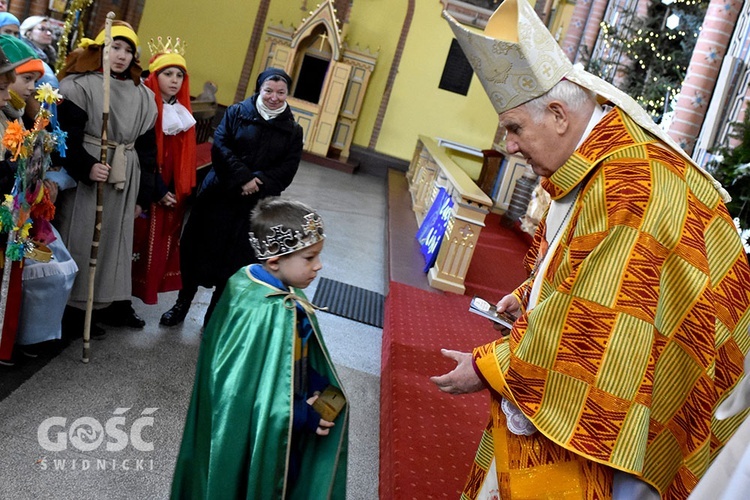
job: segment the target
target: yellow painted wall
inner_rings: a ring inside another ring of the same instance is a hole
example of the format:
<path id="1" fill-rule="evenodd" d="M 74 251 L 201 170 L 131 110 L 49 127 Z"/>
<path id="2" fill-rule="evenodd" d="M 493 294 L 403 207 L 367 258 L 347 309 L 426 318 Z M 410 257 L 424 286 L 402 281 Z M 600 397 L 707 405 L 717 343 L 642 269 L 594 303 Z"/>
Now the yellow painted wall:
<path id="1" fill-rule="evenodd" d="M 555 3 L 555 10 L 554 15 L 549 25 L 550 32 L 558 39 L 558 43 L 562 43 L 564 34 L 566 32 L 575 9 L 575 0 L 557 0 Z"/>
<path id="2" fill-rule="evenodd" d="M 309 11 L 317 7 L 319 3 L 313 0 L 307 0 L 308 10 L 303 11 L 301 8 L 303 2 L 296 0 L 274 0 L 269 7 L 266 19 L 266 26 L 277 26 L 282 25 L 286 27 L 297 27 L 301 24 L 303 19 L 309 17 Z M 264 31 L 254 62 L 252 74 L 247 90 L 246 97 L 254 94 L 255 81 L 257 76 L 265 67 L 260 66 L 265 62 L 261 60 L 264 53 L 265 43 L 265 33 Z"/>
<path id="3" fill-rule="evenodd" d="M 415 14 L 376 150 L 399 158 L 410 159 L 419 134 L 447 139 L 482 149 L 491 147 L 497 126 L 497 116 L 478 79 L 474 76 L 467 96 L 443 90 L 438 87 L 453 35 L 447 22 L 441 17 L 442 5 L 438 0 L 417 0 Z"/>
<path id="4" fill-rule="evenodd" d="M 379 53 L 375 69 L 372 73 L 353 140 L 354 144 L 364 147 L 368 147 L 387 82 L 389 73 L 407 11 L 408 0 L 367 0 L 353 3 L 346 35 L 350 44 L 359 43 L 360 47 Z M 382 153 L 389 154 L 388 150 L 383 148 L 381 141 L 374 150 Z M 411 153 L 400 158 L 411 160 Z"/>
<path id="5" fill-rule="evenodd" d="M 247 50 L 258 5 L 258 0 L 205 1 L 191 0 L 146 0 L 138 32 L 141 41 L 142 59 L 145 65 L 150 56 L 146 41 L 153 37 L 162 36 L 181 37 L 187 41 L 186 59 L 190 76 L 191 94 L 196 95 L 202 91 L 204 82 L 210 80 L 218 85 L 217 99 L 220 104 L 227 105 L 232 104 Z"/>
<path id="6" fill-rule="evenodd" d="M 437 89 L 452 37 L 449 27 L 440 15 L 442 6 L 439 0 L 417 0 L 415 13 L 375 151 L 405 160 L 410 160 L 419 134 L 443 138 L 481 148 L 490 147 L 496 128 L 497 118 L 478 80 L 474 77 L 468 95 L 464 96 Z M 139 28 L 144 61 L 149 57 L 146 41 L 159 35 L 178 36 L 188 41 L 186 57 L 191 81 L 191 94 L 199 95 L 206 80 L 214 81 L 219 87 L 217 101 L 226 106 L 233 103 L 260 0 L 214 0 L 210 2 L 194 0 L 147 0 Z M 379 53 L 376 68 L 371 77 L 354 138 L 354 145 L 368 148 L 407 9 L 407 0 L 361 0 L 353 2 L 349 24 L 344 27 L 345 42 Z M 301 11 L 302 0 L 273 0 L 265 24 L 297 26 L 318 3 L 307 0 L 308 11 Z M 248 91 L 252 92 L 264 49 L 263 40 L 257 54 Z"/>

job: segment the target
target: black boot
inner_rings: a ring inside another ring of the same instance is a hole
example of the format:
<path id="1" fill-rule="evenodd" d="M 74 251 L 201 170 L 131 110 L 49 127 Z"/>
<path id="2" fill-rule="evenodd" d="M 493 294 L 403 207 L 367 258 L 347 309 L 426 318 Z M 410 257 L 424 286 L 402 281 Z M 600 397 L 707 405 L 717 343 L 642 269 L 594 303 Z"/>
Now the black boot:
<path id="1" fill-rule="evenodd" d="M 72 340 L 77 339 L 82 337 L 85 323 L 85 311 L 70 306 L 66 306 L 62 319 L 62 335 L 63 339 Z M 103 328 L 93 323 L 93 317 L 90 329 L 90 339 L 102 339 L 106 337 L 106 332 Z"/>
<path id="2" fill-rule="evenodd" d="M 184 320 L 188 313 L 191 305 L 191 300 L 178 298 L 174 306 L 163 314 L 160 320 L 160 324 L 166 326 L 175 326 L 181 324 Z"/>
<path id="3" fill-rule="evenodd" d="M 116 301 L 107 307 L 96 311 L 96 320 L 111 326 L 122 327 L 127 327 L 137 329 L 142 329 L 145 325 L 145 321 L 133 310 L 132 303 L 128 300 Z"/>

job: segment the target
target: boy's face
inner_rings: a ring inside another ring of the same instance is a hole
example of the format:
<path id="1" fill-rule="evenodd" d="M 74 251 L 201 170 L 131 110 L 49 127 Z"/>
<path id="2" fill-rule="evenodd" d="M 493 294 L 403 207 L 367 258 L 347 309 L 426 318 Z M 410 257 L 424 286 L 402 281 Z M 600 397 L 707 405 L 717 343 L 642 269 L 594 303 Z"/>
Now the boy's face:
<path id="1" fill-rule="evenodd" d="M 175 96 L 180 90 L 183 84 L 184 78 L 184 72 L 181 68 L 174 66 L 170 66 L 158 73 L 157 80 L 162 99 L 166 101 Z"/>
<path id="2" fill-rule="evenodd" d="M 20 96 L 25 101 L 34 93 L 36 81 L 41 77 L 41 73 L 37 72 L 25 72 L 17 75 L 16 80 L 11 84 L 10 88 Z"/>
<path id="3" fill-rule="evenodd" d="M 318 272 L 322 267 L 322 263 L 320 259 L 320 254 L 323 248 L 324 240 L 320 242 L 285 256 L 271 258 L 267 262 L 267 266 L 275 276 L 288 286 L 303 289 L 310 285 L 312 281 L 316 278 Z"/>
<path id="4" fill-rule="evenodd" d="M 6 74 L 0 75 L 0 107 L 5 106 L 10 99 L 10 94 L 9 92 L 10 86 L 13 81 L 12 72 L 8 72 L 12 75 Z"/>
<path id="5" fill-rule="evenodd" d="M 10 35 L 15 37 L 20 38 L 20 26 L 13 24 L 6 24 L 0 28 L 0 34 Z M 2 3 L 0 0 L 0 4 Z"/>
<path id="6" fill-rule="evenodd" d="M 134 56 L 134 49 L 129 43 L 121 39 L 114 39 L 110 49 L 110 54 L 111 72 L 118 74 L 125 72 L 129 68 Z"/>

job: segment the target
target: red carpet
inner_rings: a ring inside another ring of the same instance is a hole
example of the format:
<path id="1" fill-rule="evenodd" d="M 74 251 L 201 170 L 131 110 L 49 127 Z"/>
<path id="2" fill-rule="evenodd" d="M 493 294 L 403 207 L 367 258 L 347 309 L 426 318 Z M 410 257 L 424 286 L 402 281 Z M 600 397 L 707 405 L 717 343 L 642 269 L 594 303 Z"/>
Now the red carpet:
<path id="1" fill-rule="evenodd" d="M 486 391 L 471 395 L 453 396 L 440 392 L 428 378 L 445 373 L 455 368 L 455 362 L 441 355 L 440 348 L 469 352 L 475 347 L 495 339 L 497 334 L 488 321 L 468 311 L 470 299 L 476 294 L 495 302 L 526 279 L 521 263 L 529 245 L 529 241 L 515 230 L 501 225 L 499 216 L 490 213 L 478 241 L 467 277 L 465 296 L 440 292 L 427 286 L 425 276 L 413 268 L 423 262 L 414 243 L 413 228 L 400 227 L 397 223 L 409 217 L 390 216 L 389 221 L 389 266 L 391 278 L 385 304 L 381 372 L 380 467 L 380 499 L 458 498 L 466 480 L 480 437 L 489 417 L 489 396 Z M 389 194 L 403 196 L 405 208 L 409 210 L 407 190 L 391 188 Z"/>
<path id="2" fill-rule="evenodd" d="M 479 236 L 472 260 L 465 279 L 466 295 L 472 296 L 477 295 L 486 299 L 491 302 L 496 302 L 504 295 L 510 292 L 526 279 L 527 275 L 522 266 L 522 259 L 529 247 L 529 241 L 519 234 L 519 230 L 508 228 L 501 224 L 499 215 L 491 213 L 485 218 L 485 226 Z"/>
<path id="3" fill-rule="evenodd" d="M 388 499 L 425 498 L 457 498 L 464 485 L 482 430 L 487 423 L 489 402 L 487 392 L 461 396 L 453 396 L 440 392 L 429 379 L 430 376 L 446 373 L 456 365 L 453 361 L 442 356 L 440 348 L 469 351 L 474 347 L 493 340 L 496 334 L 487 320 L 468 312 L 470 297 L 451 294 L 435 294 L 392 281 L 386 298 L 381 379 L 380 498 Z"/>

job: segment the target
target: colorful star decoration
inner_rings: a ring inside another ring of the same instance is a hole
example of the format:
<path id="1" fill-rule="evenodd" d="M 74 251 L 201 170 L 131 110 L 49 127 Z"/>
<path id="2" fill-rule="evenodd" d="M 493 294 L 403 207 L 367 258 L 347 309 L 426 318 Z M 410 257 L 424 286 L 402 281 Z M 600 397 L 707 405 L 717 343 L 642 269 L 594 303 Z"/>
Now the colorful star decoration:
<path id="1" fill-rule="evenodd" d="M 0 208 L 0 233 L 8 233 L 5 251 L 5 257 L 11 261 L 20 261 L 27 255 L 32 255 L 31 250 L 40 243 L 50 243 L 55 237 L 49 222 L 54 215 L 55 208 L 43 183 L 46 171 L 51 163 L 50 155 L 54 150 L 63 153 L 65 134 L 59 132 L 59 127 L 53 131 L 47 130 L 52 116 L 51 106 L 61 99 L 60 94 L 47 83 L 38 89 L 36 98 L 41 104 L 31 130 L 25 130 L 19 119 L 8 124 L 2 139 L 2 144 L 10 153 L 16 164 L 15 180 L 10 194 L 6 195 Z"/>
<path id="2" fill-rule="evenodd" d="M 54 88 L 48 83 L 44 83 L 37 88 L 37 92 L 34 98 L 41 103 L 45 103 L 49 105 L 55 104 L 60 101 L 62 97 L 58 90 Z"/>

